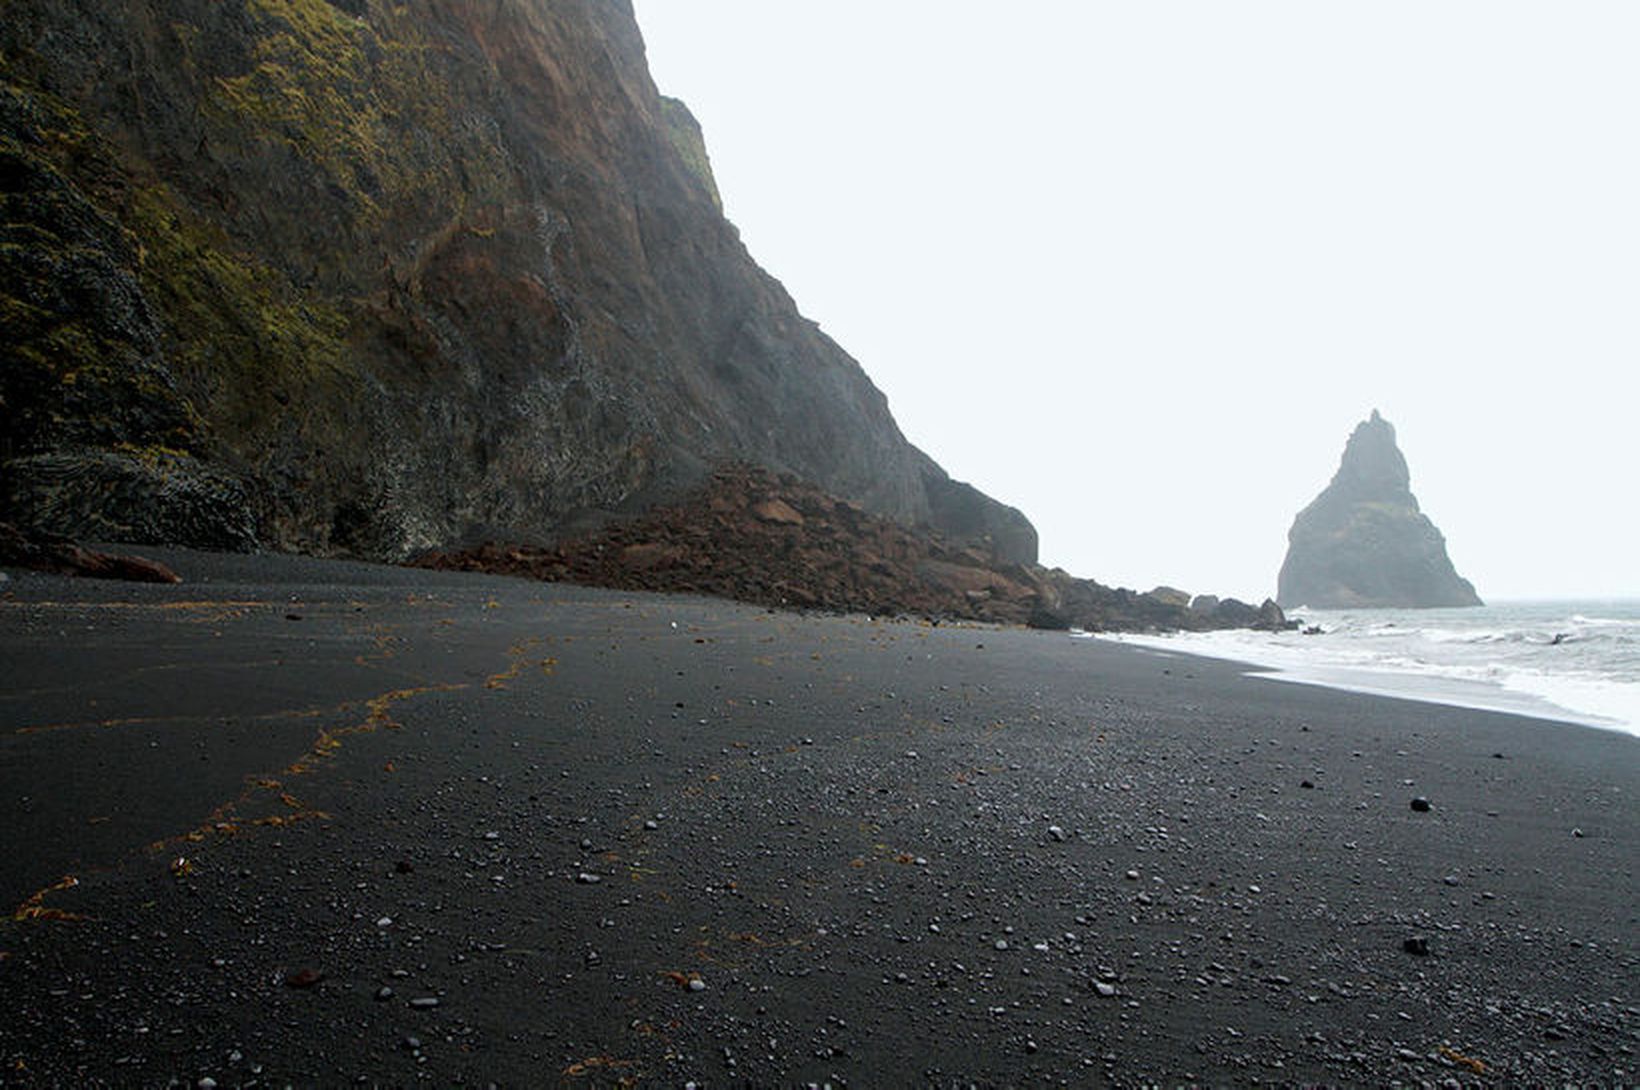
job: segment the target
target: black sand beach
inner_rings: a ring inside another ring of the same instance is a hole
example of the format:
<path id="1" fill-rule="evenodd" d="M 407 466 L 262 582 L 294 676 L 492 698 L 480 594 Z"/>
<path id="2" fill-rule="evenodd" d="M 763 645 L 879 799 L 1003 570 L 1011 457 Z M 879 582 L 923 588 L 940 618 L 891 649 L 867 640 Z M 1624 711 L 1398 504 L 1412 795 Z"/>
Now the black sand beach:
<path id="1" fill-rule="evenodd" d="M 0 856 L 0 1085 L 803 1085 L 1622 1083 L 1636 1080 L 1640 741 L 1613 732 L 1247 679 L 1232 665 L 1034 631 L 777 613 L 742 605 L 319 561 L 152 551 L 186 578 L 181 586 L 111 584 L 17 573 L 0 588 L 0 786 L 7 846 Z"/>

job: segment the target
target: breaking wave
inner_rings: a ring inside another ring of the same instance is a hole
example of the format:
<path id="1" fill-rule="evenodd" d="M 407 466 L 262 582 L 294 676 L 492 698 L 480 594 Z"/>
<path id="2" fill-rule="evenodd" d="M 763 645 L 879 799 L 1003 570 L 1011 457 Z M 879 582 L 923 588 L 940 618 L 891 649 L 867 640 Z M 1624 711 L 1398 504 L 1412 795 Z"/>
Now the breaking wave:
<path id="1" fill-rule="evenodd" d="M 1465 609 L 1333 611 L 1297 608 L 1289 616 L 1300 623 L 1299 630 L 1274 634 L 1245 631 L 1113 637 L 1132 643 L 1243 661 L 1265 668 L 1278 679 L 1510 712 L 1624 730 L 1640 736 L 1640 601 L 1516 602 Z"/>

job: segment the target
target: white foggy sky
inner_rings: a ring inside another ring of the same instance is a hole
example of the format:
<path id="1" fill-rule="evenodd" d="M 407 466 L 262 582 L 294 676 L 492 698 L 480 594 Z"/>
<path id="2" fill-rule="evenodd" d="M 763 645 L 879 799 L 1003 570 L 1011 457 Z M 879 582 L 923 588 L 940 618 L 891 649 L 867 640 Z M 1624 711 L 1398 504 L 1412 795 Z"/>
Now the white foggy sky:
<path id="1" fill-rule="evenodd" d="M 1040 531 L 1042 561 L 1103 582 L 1147 589 L 1160 583 L 1254 601 L 1273 594 L 1291 519 L 1329 480 L 1350 430 L 1376 406 L 1395 425 L 1420 504 L 1445 534 L 1453 561 L 1484 597 L 1640 595 L 1640 404 L 1640 2 L 1028 0 L 637 0 L 652 71 L 662 92 L 683 98 L 701 121 L 726 211 L 755 257 L 883 389 L 904 432 L 954 475 L 1023 510 Z"/>

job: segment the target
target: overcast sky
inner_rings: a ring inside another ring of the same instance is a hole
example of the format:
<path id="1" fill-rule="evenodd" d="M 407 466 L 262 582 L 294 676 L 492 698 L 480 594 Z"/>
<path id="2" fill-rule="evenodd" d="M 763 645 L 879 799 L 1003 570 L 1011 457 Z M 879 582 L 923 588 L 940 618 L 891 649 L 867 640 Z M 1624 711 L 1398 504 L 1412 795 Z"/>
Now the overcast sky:
<path id="1" fill-rule="evenodd" d="M 1146 589 L 1159 584 L 1256 600 L 1273 594 L 1291 519 L 1329 480 L 1350 430 L 1376 406 L 1396 427 L 1420 504 L 1445 534 L 1454 563 L 1485 598 L 1640 594 L 1640 4 L 1631 0 L 1287 2 L 1031 0 L 637 0 L 652 71 L 662 91 L 684 99 L 701 121 L 726 210 L 755 257 L 883 389 L 904 432 L 956 476 L 1023 510 L 1039 529 L 1043 561 L 1104 582 Z"/>

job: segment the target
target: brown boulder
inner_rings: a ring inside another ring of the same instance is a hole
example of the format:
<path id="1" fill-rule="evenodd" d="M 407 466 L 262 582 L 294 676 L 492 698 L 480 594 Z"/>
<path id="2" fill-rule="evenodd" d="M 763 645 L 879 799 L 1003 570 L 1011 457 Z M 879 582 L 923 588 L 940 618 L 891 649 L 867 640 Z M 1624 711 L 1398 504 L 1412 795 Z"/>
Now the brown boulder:
<path id="1" fill-rule="evenodd" d="M 686 556 L 686 550 L 676 545 L 664 542 L 645 542 L 625 546 L 619 553 L 620 564 L 633 571 L 652 571 L 657 569 L 675 566 Z"/>
<path id="2" fill-rule="evenodd" d="M 753 505 L 751 509 L 753 515 L 762 522 L 779 525 L 803 526 L 805 522 L 804 516 L 790 505 L 776 496 Z"/>
<path id="3" fill-rule="evenodd" d="M 1028 588 L 993 570 L 972 565 L 936 560 L 927 560 L 921 566 L 922 573 L 939 586 L 968 596 L 995 597 L 1017 600 L 1029 597 L 1033 594 Z"/>
<path id="4" fill-rule="evenodd" d="M 1167 605 L 1179 608 L 1187 608 L 1191 602 L 1191 595 L 1179 589 L 1164 585 L 1155 588 L 1149 592 L 1148 597 Z"/>
<path id="5" fill-rule="evenodd" d="M 0 563 L 37 570 L 96 578 L 170 584 L 180 583 L 182 577 L 163 563 L 144 557 L 91 550 L 57 536 L 40 534 L 28 536 L 9 524 L 0 523 Z"/>

